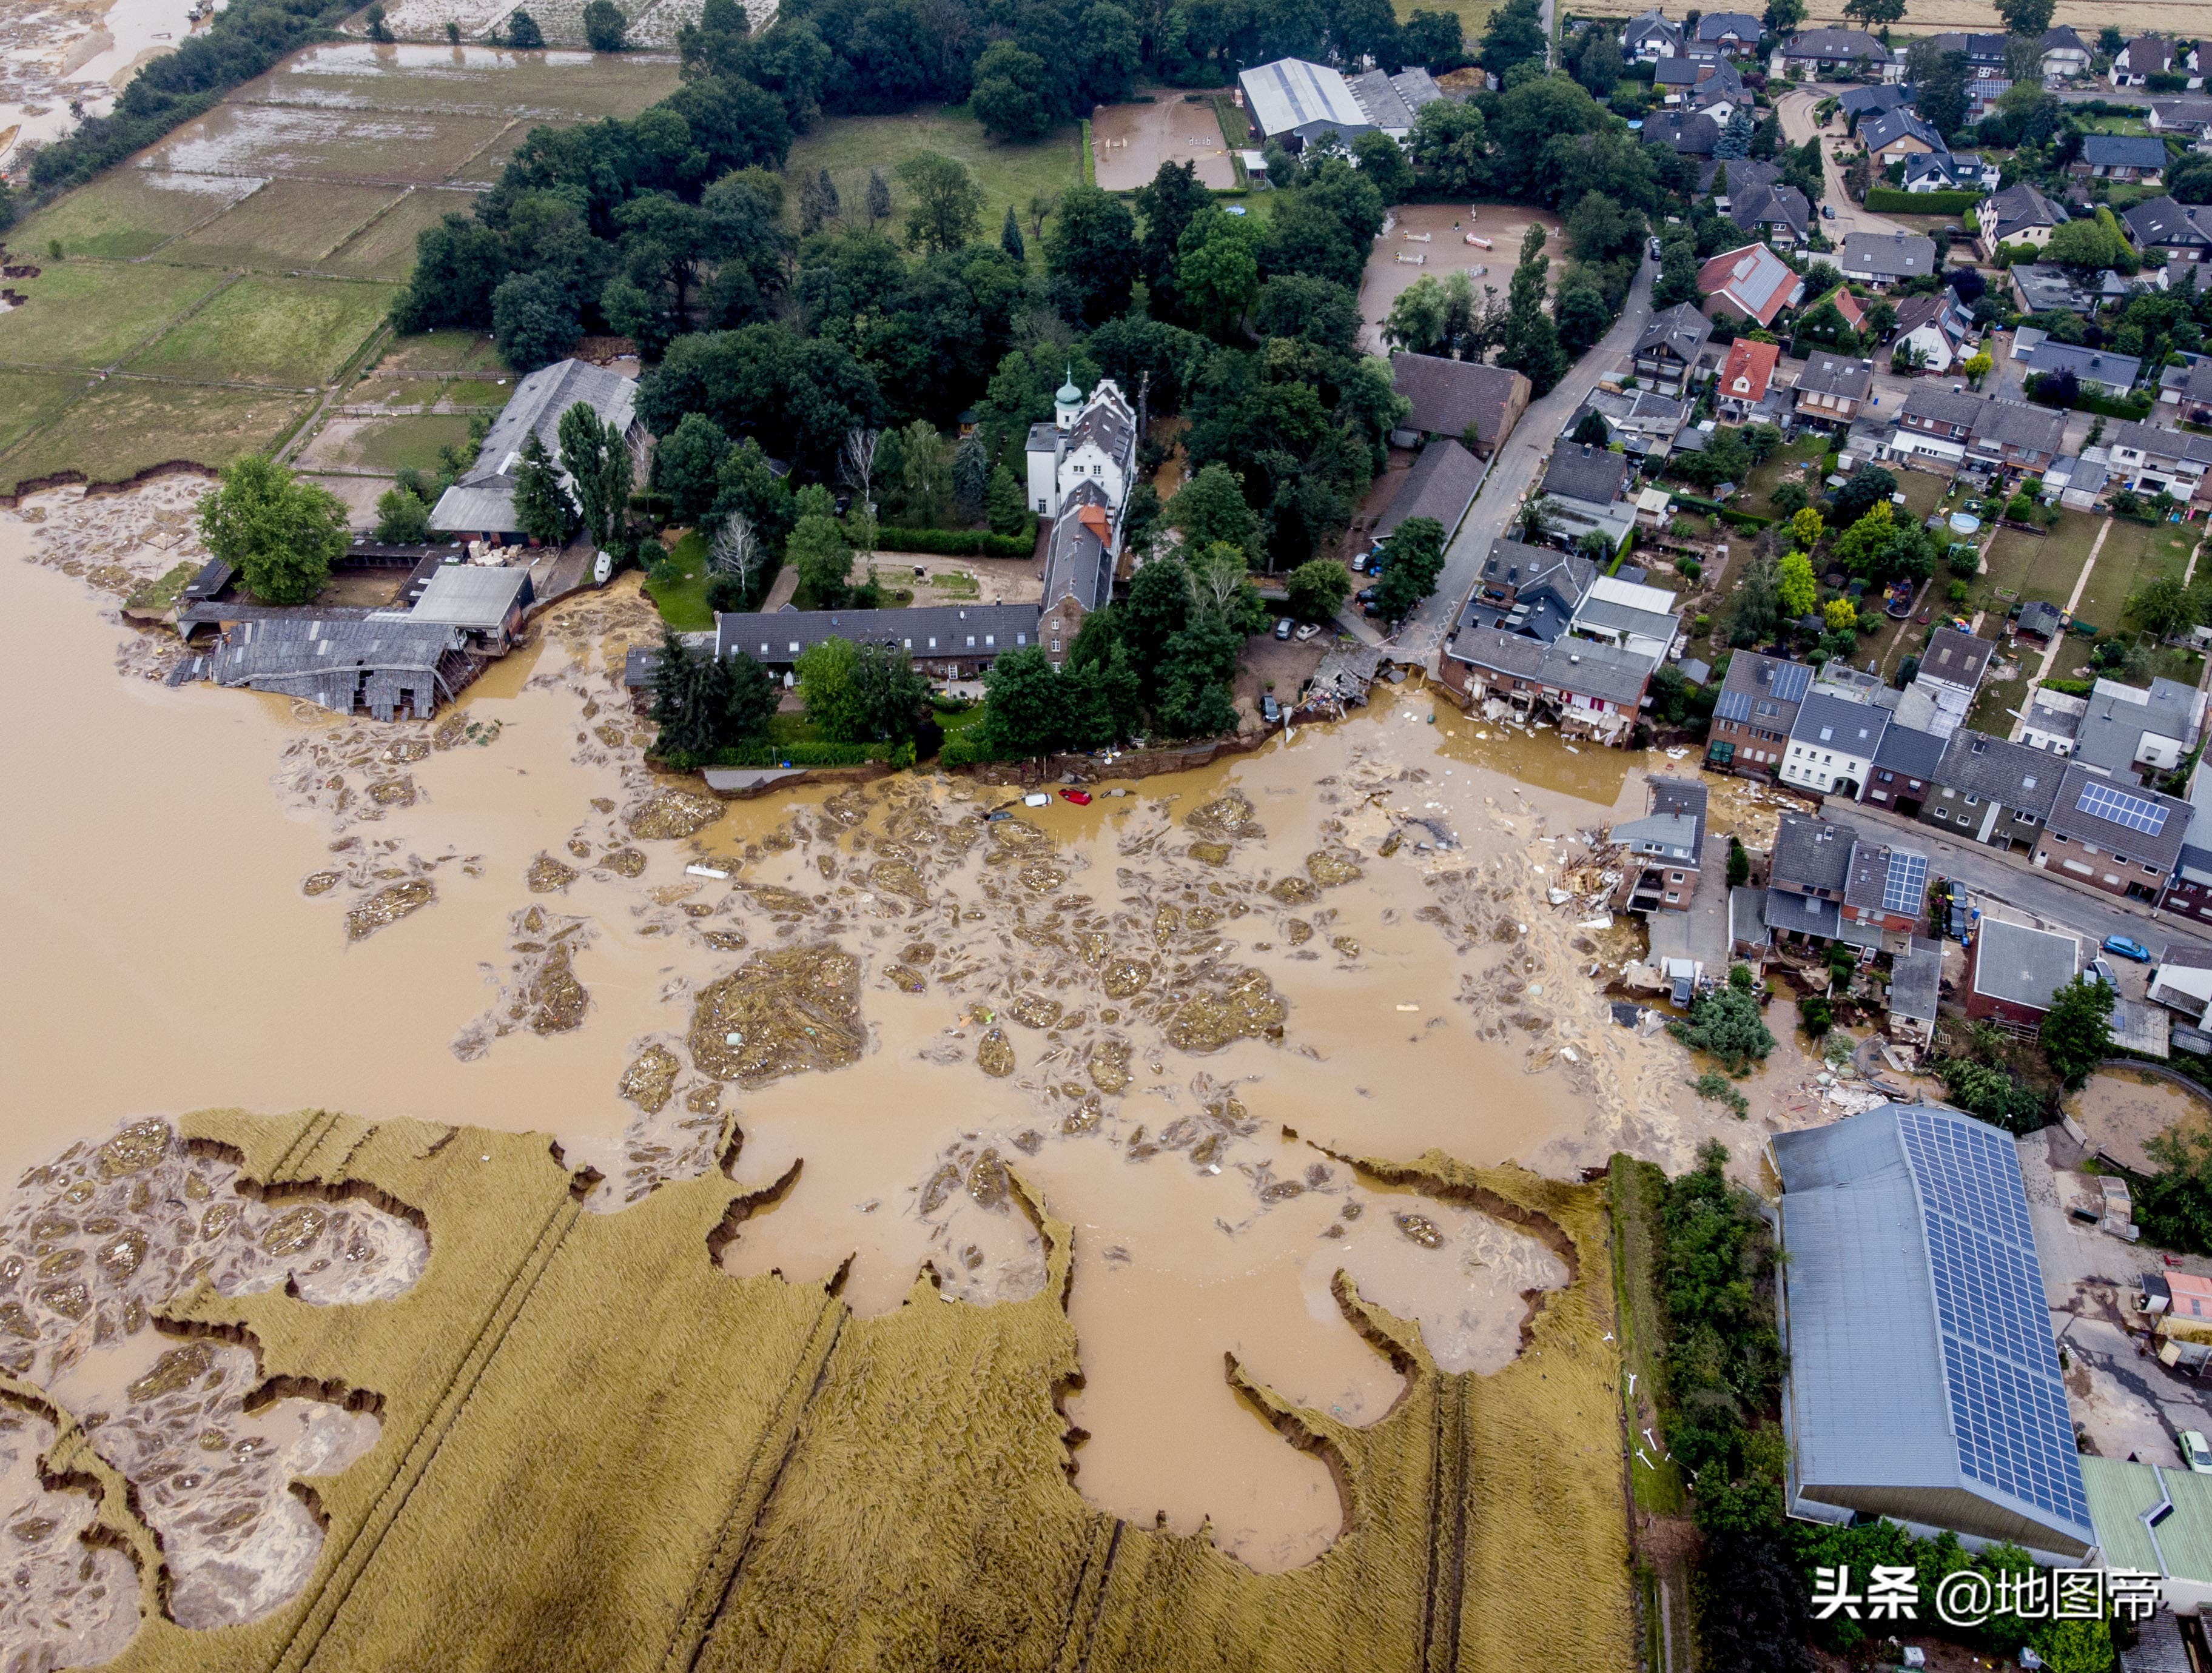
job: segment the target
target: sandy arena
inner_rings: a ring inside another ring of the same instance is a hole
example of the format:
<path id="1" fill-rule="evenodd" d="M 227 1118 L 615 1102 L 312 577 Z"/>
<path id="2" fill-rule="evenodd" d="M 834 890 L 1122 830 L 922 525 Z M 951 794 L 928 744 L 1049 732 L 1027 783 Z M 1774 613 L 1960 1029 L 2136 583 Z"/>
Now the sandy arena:
<path id="1" fill-rule="evenodd" d="M 1456 204 L 1408 204 L 1397 206 L 1368 261 L 1360 292 L 1364 342 L 1377 353 L 1384 350 L 1382 329 L 1397 297 L 1425 275 L 1442 278 L 1459 271 L 1472 275 L 1478 295 L 1487 287 L 1504 297 L 1528 225 L 1541 224 L 1548 234 L 1545 253 L 1553 259 L 1552 282 L 1555 288 L 1565 249 L 1559 217 L 1522 206 L 1484 203 L 1469 206 Z M 1491 240 L 1492 249 L 1466 243 L 1468 234 Z"/>
<path id="2" fill-rule="evenodd" d="M 1110 191 L 1130 191 L 1150 183 L 1163 162 L 1195 161 L 1199 183 L 1212 190 L 1229 190 L 1237 185 L 1235 169 L 1209 97 L 1194 103 L 1172 90 L 1164 90 L 1156 103 L 1097 106 L 1092 114 L 1092 145 L 1097 185 Z"/>

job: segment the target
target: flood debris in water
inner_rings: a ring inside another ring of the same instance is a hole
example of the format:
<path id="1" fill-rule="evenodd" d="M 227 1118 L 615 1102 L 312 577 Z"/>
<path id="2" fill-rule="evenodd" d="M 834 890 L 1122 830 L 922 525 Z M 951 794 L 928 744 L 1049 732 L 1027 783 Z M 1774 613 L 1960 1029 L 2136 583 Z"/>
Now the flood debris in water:
<path id="1" fill-rule="evenodd" d="M 688 1044 L 692 1060 L 702 1074 L 756 1086 L 791 1073 L 836 1068 L 856 1060 L 866 1044 L 859 998 L 860 961 L 836 943 L 818 943 L 755 953 L 735 972 L 706 986 L 696 997 Z"/>
<path id="2" fill-rule="evenodd" d="M 426 879 L 416 878 L 388 885 L 348 911 L 346 920 L 348 940 L 360 942 L 432 903 L 437 894 L 434 885 Z"/>
<path id="3" fill-rule="evenodd" d="M 625 822 L 634 836 L 645 840 L 674 840 L 695 835 L 722 818 L 726 805 L 708 792 L 684 785 L 665 788 L 628 814 Z"/>
<path id="4" fill-rule="evenodd" d="M 589 917 L 550 912 L 538 904 L 509 914 L 508 966 L 503 978 L 483 967 L 497 994 L 489 1008 L 456 1033 L 451 1048 L 463 1062 L 479 1058 L 499 1040 L 522 1030 L 542 1035 L 568 1032 L 583 1024 L 592 997 L 574 967 L 576 957 L 592 945 L 597 930 Z"/>

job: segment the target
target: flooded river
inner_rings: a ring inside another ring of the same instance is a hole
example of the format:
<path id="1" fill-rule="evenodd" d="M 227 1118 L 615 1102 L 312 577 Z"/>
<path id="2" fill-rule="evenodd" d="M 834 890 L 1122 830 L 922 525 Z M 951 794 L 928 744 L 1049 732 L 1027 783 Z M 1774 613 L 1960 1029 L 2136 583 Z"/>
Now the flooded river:
<path id="1" fill-rule="evenodd" d="M 1080 1491 L 1115 1513 L 1194 1530 L 1263 1570 L 1310 1561 L 1341 1531 L 1343 1506 L 1324 1465 L 1282 1440 L 1228 1383 L 1224 1355 L 1289 1399 L 1370 1422 L 1390 1407 L 1398 1379 L 1344 1321 L 1330 1287 L 1338 1270 L 1421 1331 L 1448 1368 L 1492 1371 L 1516 1354 L 1528 1297 L 1568 1277 L 1547 1249 L 1479 1212 L 1382 1186 L 1345 1159 L 1449 1153 L 1569 1176 L 1625 1144 L 1679 1167 L 1718 1116 L 1687 1095 L 1680 1051 L 1610 1026 L 1591 970 L 1634 943 L 1547 900 L 1588 854 L 1587 832 L 1643 808 L 1630 758 L 1484 727 L 1414 689 L 1382 690 L 1369 712 L 1200 773 L 1103 786 L 1093 804 L 1007 809 L 1008 792 L 932 774 L 726 805 L 642 766 L 646 730 L 616 680 L 624 645 L 655 634 L 633 582 L 564 604 L 438 724 L 378 727 L 274 699 L 143 678 L 161 651 L 112 615 L 113 594 L 178 555 L 143 545 L 194 491 L 174 482 L 106 501 L 46 495 L 43 524 L 0 512 L 0 592 L 17 627 L 0 688 L 15 732 L 0 890 L 7 1045 L 0 1159 L 9 1178 L 128 1122 L 216 1104 L 277 1112 L 310 1106 L 555 1134 L 568 1162 L 602 1175 L 590 1206 L 614 1213 L 663 1179 L 708 1169 L 734 1116 L 734 1178 L 785 1189 L 722 1252 L 731 1270 L 830 1282 L 863 1314 L 902 1305 L 926 1269 L 945 1297 L 976 1305 L 1035 1293 L 1044 1276 L 1039 1239 L 1007 1170 L 1076 1232 L 1072 1294 L 1085 1379 L 1068 1398 Z M 23 1373 L 52 1391 L 61 1373 L 41 1353 Z M 110 1385 L 151 1373 L 118 1349 Z M 360 1439 L 313 1434 L 297 1445 L 344 1450 Z"/>

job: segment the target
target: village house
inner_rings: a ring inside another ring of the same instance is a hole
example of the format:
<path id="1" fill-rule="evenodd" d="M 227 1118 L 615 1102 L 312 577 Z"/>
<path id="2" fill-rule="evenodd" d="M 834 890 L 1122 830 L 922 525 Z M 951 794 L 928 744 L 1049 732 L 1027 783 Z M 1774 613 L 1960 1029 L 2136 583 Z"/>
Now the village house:
<path id="1" fill-rule="evenodd" d="M 2172 945 L 2148 974 L 2145 997 L 2148 1002 L 2179 1014 L 2191 1026 L 2201 1027 L 2212 1006 L 2212 952 L 2177 943 Z M 2182 864 L 2189 867 L 2192 852 L 2203 859 L 2212 859 L 2212 855 L 2185 846 Z M 2160 910 L 2171 910 L 2175 891 L 2171 888 Z"/>
<path id="2" fill-rule="evenodd" d="M 1985 403 L 1984 398 L 1956 388 L 1923 382 L 1914 384 L 1899 411 L 1891 451 L 1955 466 L 1961 462 Z"/>
<path id="3" fill-rule="evenodd" d="M 1909 106 L 1902 106 L 1869 116 L 1860 121 L 1857 136 L 1878 169 L 1902 161 L 1912 155 L 1942 152 L 1948 149 L 1941 134 Z"/>
<path id="4" fill-rule="evenodd" d="M 2188 262 L 2201 262 L 2212 246 L 2212 209 L 2205 206 L 2181 204 L 2167 195 L 2142 201 L 2121 213 L 2119 217 L 2132 243 L 2146 257 L 2166 262 L 2177 258 Z"/>
<path id="5" fill-rule="evenodd" d="M 2178 418 L 2197 425 L 2212 423 L 2212 356 L 2197 355 L 2184 367 L 2169 367 L 2161 374 L 2160 403 L 2179 408 Z"/>
<path id="6" fill-rule="evenodd" d="M 1589 445 L 1569 442 L 1555 449 L 1538 493 L 1553 503 L 1547 534 L 1569 548 L 1579 547 L 1584 536 L 1594 531 L 1601 534 L 1613 549 L 1620 549 L 1634 530 L 1634 511 L 1622 494 L 1631 464 L 1626 455 Z"/>
<path id="7" fill-rule="evenodd" d="M 1724 215 L 1747 235 L 1765 239 L 1781 249 L 1794 249 L 1809 237 L 1813 217 L 1810 203 L 1799 187 L 1779 181 L 1778 166 L 1739 160 L 1725 164 L 1727 191 L 1718 197 L 1718 206 Z"/>
<path id="8" fill-rule="evenodd" d="M 1056 666 L 1062 661 L 1084 618 L 1110 603 L 1113 581 L 1123 546 L 1123 514 L 1137 472 L 1137 416 L 1113 380 L 1104 379 L 1086 398 L 1071 381 L 1056 391 L 1054 422 L 1031 426 L 1025 449 L 1030 501 L 1048 524 L 1042 620 L 1036 631 Z"/>
<path id="9" fill-rule="evenodd" d="M 1885 807 L 1907 817 L 1917 814 L 1932 785 L 1933 775 L 1946 749 L 1947 739 L 1943 735 L 1906 725 L 1893 718 L 1885 730 L 1861 797 L 1865 803 Z"/>
<path id="10" fill-rule="evenodd" d="M 2212 478 L 2208 478 L 2208 468 L 2212 468 L 2212 437 L 2133 421 L 2118 420 L 2109 425 L 2105 438 L 2112 473 L 2131 490 L 2149 497 L 2164 491 L 2185 505 L 2212 503 Z"/>
<path id="11" fill-rule="evenodd" d="M 1654 313 L 1639 337 L 1632 358 L 1635 377 L 1668 397 L 1680 397 L 1694 380 L 1700 357 L 1711 336 L 1711 323 L 1693 304 L 1685 303 Z"/>
<path id="12" fill-rule="evenodd" d="M 2089 318 L 2098 311 L 2102 302 L 2100 292 L 2077 282 L 2070 270 L 2053 264 L 2015 263 L 2009 270 L 2009 288 L 2021 310 L 2031 313 L 2071 312 Z M 2016 333 L 2012 359 L 2026 360 L 2033 348 L 2046 339 L 2038 328 L 2022 326 Z M 2033 336 L 2033 344 L 2021 341 Z"/>
<path id="13" fill-rule="evenodd" d="M 1849 885 L 1855 844 L 1849 833 L 1815 817 L 1786 814 L 1780 817 L 1769 864 L 1770 881 L 1763 914 L 1765 926 L 1777 936 L 1828 943 L 1840 937 L 1843 898 Z"/>
<path id="14" fill-rule="evenodd" d="M 523 378 L 490 427 L 472 467 L 440 496 L 428 518 L 429 529 L 451 540 L 478 540 L 494 547 L 525 542 L 514 502 L 518 466 L 529 437 L 534 433 L 544 446 L 565 490 L 573 486 L 560 454 L 559 424 L 572 406 L 582 403 L 621 434 L 631 454 L 635 474 L 641 480 L 649 437 L 635 409 L 635 382 L 617 373 L 572 358 L 545 366 Z"/>
<path id="15" fill-rule="evenodd" d="M 1601 388 L 1593 391 L 1562 424 L 1556 440 L 1569 441 L 1584 417 L 1595 411 L 1607 421 L 1612 442 L 1622 446 L 1632 462 L 1642 463 L 1666 459 L 1687 420 L 1689 407 L 1684 401 L 1643 389 L 1615 391 Z"/>
<path id="16" fill-rule="evenodd" d="M 1894 82 L 1898 78 L 1897 67 L 1888 50 L 1875 36 L 1863 31 L 1840 27 L 1820 27 L 1798 32 L 1777 51 L 1770 61 L 1770 73 L 1810 80 L 1824 74 L 1851 73 Z"/>
<path id="17" fill-rule="evenodd" d="M 1717 410 L 1722 420 L 1736 424 L 1750 422 L 1767 402 L 1770 386 L 1782 353 L 1778 344 L 1740 338 L 1731 344 L 1717 383 Z"/>
<path id="18" fill-rule="evenodd" d="M 1847 430 L 1871 395 L 1873 385 L 1872 362 L 1823 351 L 1812 353 L 1795 386 L 1796 413 L 1799 421 L 1838 432 Z"/>
<path id="19" fill-rule="evenodd" d="M 1939 1007 L 1942 972 L 1941 946 L 1916 943 L 1911 949 L 1893 958 L 1887 1000 L 1889 1039 L 1901 1046 L 1924 1051 L 1931 1045 Z"/>
<path id="20" fill-rule="evenodd" d="M 943 606 L 877 609 L 799 610 L 787 607 L 770 613 L 717 613 L 714 633 L 715 653 L 725 658 L 742 652 L 776 674 L 789 671 L 806 651 L 831 638 L 908 652 L 916 669 L 934 678 L 973 678 L 987 671 L 1000 655 L 1039 644 L 1040 609 L 1036 604 Z"/>
<path id="21" fill-rule="evenodd" d="M 1732 59 L 1754 54 L 1763 30 L 1759 19 L 1753 15 L 1716 12 L 1704 15 L 1699 18 L 1693 38 L 1695 44 Z"/>
<path id="22" fill-rule="evenodd" d="M 1684 157 L 1711 159 L 1715 156 L 1721 133 L 1721 124 L 1704 112 L 1655 111 L 1645 118 L 1641 137 L 1644 143 L 1668 149 Z"/>
<path id="23" fill-rule="evenodd" d="M 1732 655 L 1721 692 L 1717 700 L 1707 751 L 1708 766 L 1771 781 L 1775 777 L 1799 706 L 1810 685 L 1812 670 L 1808 664 L 1784 660 L 1747 649 L 1738 649 Z"/>
<path id="24" fill-rule="evenodd" d="M 2031 183 L 2022 182 L 1989 195 L 1978 208 L 1979 247 L 1984 256 L 1993 259 L 1999 246 L 2005 244 L 2025 245 L 2039 249 L 2047 245 L 2053 229 L 2070 218 L 2063 209 Z"/>
<path id="25" fill-rule="evenodd" d="M 1623 879 L 1615 896 L 1617 906 L 1638 912 L 1687 910 L 1699 885 L 1709 792 L 1701 782 L 1656 776 L 1646 782 L 1648 814 L 1643 818 L 1613 827 L 1611 839 L 1623 849 Z"/>
<path id="26" fill-rule="evenodd" d="M 1956 294 L 1947 289 L 1935 294 L 1905 298 L 1896 306 L 1897 324 L 1892 345 L 1893 355 L 1902 349 L 1919 369 L 1942 376 L 1966 357 L 1966 345 Z"/>
<path id="27" fill-rule="evenodd" d="M 1491 458 L 1516 427 L 1529 402 L 1533 387 L 1526 376 L 1508 367 L 1399 351 L 1389 356 L 1394 390 L 1411 403 L 1411 410 L 1389 437 L 1393 446 L 1416 446 L 1423 436 L 1451 437 L 1485 458 Z"/>
<path id="28" fill-rule="evenodd" d="M 1927 919 L 1928 856 L 1917 851 L 1891 844 L 1856 843 L 1847 874 L 1842 907 L 1842 921 L 1882 937 L 1885 949 L 1894 953 L 1910 950 L 1911 933 Z"/>
<path id="29" fill-rule="evenodd" d="M 2176 913 L 2200 923 L 2212 923 L 2212 775 L 2200 764 L 2190 780 L 2188 827 L 2167 887 L 2160 900 L 2160 910 Z M 2197 1021 L 2203 1020 L 2201 1009 Z"/>
<path id="30" fill-rule="evenodd" d="M 2099 678 L 2083 703 L 2069 754 L 2123 784 L 2140 783 L 2147 773 L 2173 773 L 2202 737 L 2205 695 L 2186 683 L 2158 676 L 2145 688 Z"/>
<path id="31" fill-rule="evenodd" d="M 2057 26 L 2046 32 L 2039 41 L 2042 51 L 2040 70 L 2046 82 L 2052 82 L 2088 76 L 2094 55 L 2091 48 L 2071 26 Z"/>
<path id="32" fill-rule="evenodd" d="M 2126 397 L 2141 374 L 2141 361 L 2136 357 L 2061 342 L 2047 336 L 2023 358 L 2027 373 L 2038 375 L 2055 375 L 2070 371 L 2084 391 L 2118 397 Z"/>
<path id="33" fill-rule="evenodd" d="M 1640 706 L 1657 663 L 1651 658 L 1568 636 L 1550 643 L 1494 628 L 1463 626 L 1445 646 L 1438 660 L 1441 681 L 1473 707 L 1494 699 L 1522 722 L 1541 718 L 1558 724 L 1563 739 L 1589 738 L 1608 745 L 1626 748 L 1636 727 Z"/>
<path id="34" fill-rule="evenodd" d="M 1667 18 L 1661 10 L 1652 9 L 1640 14 L 1626 25 L 1622 39 L 1622 54 L 1626 62 L 1656 64 L 1662 58 L 1679 54 L 1684 43 L 1682 27 Z"/>
<path id="35" fill-rule="evenodd" d="M 1885 710 L 1815 690 L 1802 705 L 1778 772 L 1781 781 L 1805 791 L 1854 799 L 1866 782 L 1891 714 Z"/>
<path id="36" fill-rule="evenodd" d="M 1984 916 L 1968 952 L 1962 1007 L 1971 1020 L 2009 1024 L 2021 1028 L 2035 1028 L 2050 1009 L 2057 990 L 2071 981 L 2081 967 L 2081 943 L 2075 937 Z"/>
<path id="37" fill-rule="evenodd" d="M 2106 776 L 2083 761 L 2078 755 L 2067 765 L 2050 818 L 2031 858 L 2036 866 L 2063 870 L 2076 880 L 2115 895 L 2154 903 L 2163 893 L 2186 836 L 2191 809 L 2188 803 Z"/>
<path id="38" fill-rule="evenodd" d="M 1841 270 L 1847 279 L 1863 282 L 1878 289 L 1886 289 L 1911 279 L 1928 276 L 1936 270 L 1934 239 L 1901 232 L 1889 233 L 1851 232 L 1845 239 L 1840 259 Z"/>
<path id="39" fill-rule="evenodd" d="M 1669 106 L 1686 106 L 1705 112 L 1724 124 L 1734 110 L 1749 104 L 1741 76 L 1726 59 L 1677 56 L 1659 59 L 1654 68 L 1654 86 Z"/>
<path id="40" fill-rule="evenodd" d="M 1595 564 L 1580 555 L 1503 539 L 1493 541 L 1454 633 L 1466 626 L 1494 628 L 1528 636 L 1548 643 L 1566 633 L 1596 574 Z"/>
<path id="41" fill-rule="evenodd" d="M 2151 75 L 2180 74 L 2192 88 L 2200 85 L 2197 54 L 2193 48 L 2177 59 L 2173 43 L 2158 36 L 2145 35 L 2130 40 L 2114 58 L 2110 74 L 2112 85 L 2117 88 L 2147 86 Z"/>
<path id="42" fill-rule="evenodd" d="M 1958 153 L 1939 150 L 1905 158 L 1904 189 L 1910 193 L 1922 194 L 1942 191 L 1968 191 L 1985 192 L 1994 190 L 2002 176 L 2000 169 L 1974 152 Z"/>
<path id="43" fill-rule="evenodd" d="M 2038 472 L 2055 462 L 2063 444 L 2065 413 L 2021 402 L 1992 397 L 1987 399 L 1974 425 L 1966 461 L 1970 467 L 1989 471 Z"/>
<path id="44" fill-rule="evenodd" d="M 1680 635 L 1681 614 L 1673 608 L 1676 596 L 1665 590 L 1600 573 L 1592 581 L 1570 623 L 1570 632 L 1577 639 L 1623 649 L 1657 660 L 1666 658 Z"/>
<path id="45" fill-rule="evenodd" d="M 2023 855 L 2032 852 L 2055 800 L 2063 768 L 2039 749 L 1964 728 L 1954 735 L 1934 773 L 1934 787 L 1917 814 L 1923 821 L 1955 835 Z"/>
<path id="46" fill-rule="evenodd" d="M 1936 626 L 1920 657 L 1914 682 L 1948 686 L 1971 701 L 1977 693 L 1998 647 L 1994 641 L 1983 639 L 1948 624 Z"/>
<path id="47" fill-rule="evenodd" d="M 1975 80 L 2002 79 L 2005 76 L 2008 59 L 2008 37 L 2002 32 L 1953 32 L 1938 33 L 1932 40 L 1942 53 L 1959 53 L 1966 58 L 1969 76 Z"/>
<path id="48" fill-rule="evenodd" d="M 1735 322 L 1743 326 L 1769 327 L 1784 309 L 1795 306 L 1804 295 L 1804 282 L 1781 258 L 1762 242 L 1715 255 L 1704 264 L 1698 276 L 1698 288 L 1705 296 L 1705 312 L 1717 323 Z"/>
<path id="49" fill-rule="evenodd" d="M 2150 101 L 2144 120 L 2152 134 L 2178 139 L 2195 149 L 2206 149 L 2208 141 L 2212 141 L 2212 98 L 2154 100 Z"/>
<path id="50" fill-rule="evenodd" d="M 2160 184 L 2167 159 L 2164 141 L 2154 135 L 2085 135 L 2080 157 L 2068 167 L 2068 174 L 2074 179 L 2101 179 L 2118 182 Z"/>
<path id="51" fill-rule="evenodd" d="M 1853 86 L 1844 88 L 1837 96 L 1838 107 L 1848 120 L 1912 105 L 1914 101 L 1914 89 L 1893 84 Z"/>

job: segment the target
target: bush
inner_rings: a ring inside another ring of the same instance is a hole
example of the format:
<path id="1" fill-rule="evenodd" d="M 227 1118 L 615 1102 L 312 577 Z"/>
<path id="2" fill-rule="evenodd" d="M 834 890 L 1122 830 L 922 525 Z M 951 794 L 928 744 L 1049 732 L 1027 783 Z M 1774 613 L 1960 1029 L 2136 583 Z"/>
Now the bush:
<path id="1" fill-rule="evenodd" d="M 1030 513 L 1025 534 L 1009 536 L 979 530 L 947 530 L 886 527 L 878 530 L 874 545 L 878 551 L 908 552 L 945 556 L 979 556 L 1024 559 L 1033 554 L 1036 543 L 1036 518 Z"/>
<path id="2" fill-rule="evenodd" d="M 1875 187 L 1867 193 L 1864 207 L 1871 213 L 1893 215 L 1899 214 L 1961 215 L 1975 209 L 1983 196 L 1972 191 L 1942 191 L 1923 193 L 1915 193 L 1884 187 Z"/>
<path id="3" fill-rule="evenodd" d="M 1765 1060 L 1776 1043 L 1759 1016 L 1756 1002 L 1750 994 L 1731 985 L 1702 996 L 1694 1002 L 1688 1021 L 1675 1020 L 1667 1025 L 1675 1038 L 1694 1049 L 1708 1052 L 1734 1074 L 1746 1073 L 1753 1063 Z"/>
<path id="4" fill-rule="evenodd" d="M 1826 1035 L 1833 1023 L 1832 1009 L 1829 997 L 1820 995 L 1804 995 L 1796 1001 L 1801 1026 L 1810 1037 L 1818 1041 Z"/>
<path id="5" fill-rule="evenodd" d="M 659 764 L 671 772 L 686 773 L 710 767 L 760 768 L 788 765 L 794 767 L 848 767 L 881 761 L 896 768 L 913 766 L 915 752 L 912 743 L 798 743 L 785 744 L 763 740 L 699 754 L 673 750 L 659 759 Z"/>
<path id="6" fill-rule="evenodd" d="M 1687 581 L 1694 582 L 1699 579 L 1702 574 L 1702 565 L 1697 559 L 1685 558 L 1679 561 L 1676 566 L 1678 573 Z"/>

